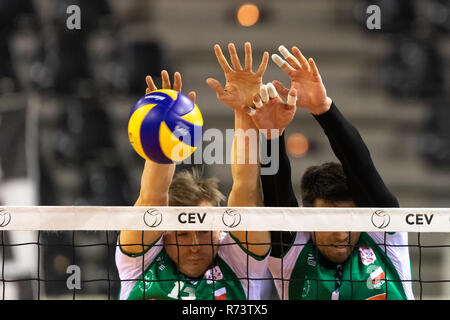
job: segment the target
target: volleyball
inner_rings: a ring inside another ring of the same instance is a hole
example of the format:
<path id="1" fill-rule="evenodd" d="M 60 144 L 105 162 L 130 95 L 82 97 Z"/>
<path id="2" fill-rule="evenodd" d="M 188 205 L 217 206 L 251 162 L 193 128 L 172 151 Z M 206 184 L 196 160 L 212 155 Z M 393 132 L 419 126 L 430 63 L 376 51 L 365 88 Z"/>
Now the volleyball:
<path id="1" fill-rule="evenodd" d="M 182 161 L 191 155 L 196 149 L 201 140 L 203 128 L 203 120 L 202 115 L 197 105 L 191 101 L 188 97 L 174 90 L 163 89 L 156 90 L 142 97 L 134 106 L 131 111 L 129 116 L 128 129 L 129 141 L 136 152 L 142 157 L 147 160 L 151 160 L 158 163 L 167 164 Z"/>

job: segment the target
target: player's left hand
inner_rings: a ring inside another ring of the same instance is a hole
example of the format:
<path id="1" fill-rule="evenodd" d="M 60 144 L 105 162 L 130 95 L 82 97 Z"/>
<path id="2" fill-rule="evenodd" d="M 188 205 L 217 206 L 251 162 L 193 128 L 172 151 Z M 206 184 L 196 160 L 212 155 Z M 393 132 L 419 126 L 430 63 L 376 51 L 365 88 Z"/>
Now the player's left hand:
<path id="1" fill-rule="evenodd" d="M 283 45 L 278 48 L 280 52 L 286 60 L 275 54 L 272 55 L 272 60 L 291 78 L 291 87 L 297 90 L 299 97 L 297 101 L 297 107 L 306 108 L 312 113 L 317 115 L 327 112 L 331 105 L 331 100 L 327 95 L 326 89 L 324 85 L 316 64 L 312 58 L 306 59 L 297 47 L 292 47 L 292 55 Z M 280 82 L 274 82 L 274 84 L 281 96 L 285 96 L 288 91 Z"/>
<path id="2" fill-rule="evenodd" d="M 218 80 L 209 77 L 206 81 L 209 86 L 216 91 L 217 98 L 234 110 L 249 113 L 253 105 L 252 98 L 257 93 L 262 84 L 262 78 L 267 67 L 269 56 L 268 52 L 264 52 L 261 64 L 256 72 L 252 72 L 252 50 L 250 42 L 245 42 L 245 64 L 243 69 L 233 43 L 229 43 L 228 47 L 233 68 L 231 68 L 223 54 L 219 45 L 215 44 L 214 49 L 217 59 L 225 74 L 226 83 L 224 89 Z"/>
<path id="3" fill-rule="evenodd" d="M 275 138 L 281 136 L 287 126 L 293 119 L 296 111 L 297 91 L 293 88 L 288 90 L 287 103 L 286 103 L 281 99 L 272 83 L 268 83 L 267 85 L 262 85 L 259 93 L 254 96 L 253 101 L 255 105 L 255 110 L 250 113 L 252 119 L 256 127 L 265 135 L 267 139 Z M 278 130 L 273 132 L 276 136 L 272 136 L 272 129 Z"/>

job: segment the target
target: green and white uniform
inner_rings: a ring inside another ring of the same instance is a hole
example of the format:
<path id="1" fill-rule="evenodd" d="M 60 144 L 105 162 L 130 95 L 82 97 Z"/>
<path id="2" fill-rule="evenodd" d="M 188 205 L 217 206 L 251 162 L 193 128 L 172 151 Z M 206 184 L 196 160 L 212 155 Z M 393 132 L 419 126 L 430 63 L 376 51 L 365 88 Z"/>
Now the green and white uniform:
<path id="1" fill-rule="evenodd" d="M 395 300 L 414 299 L 411 280 L 411 270 L 409 254 L 407 233 L 401 232 L 391 234 L 382 232 L 362 233 L 354 251 L 345 263 L 338 265 L 329 262 L 322 257 L 313 243 L 309 232 L 298 232 L 293 243 L 282 258 L 270 257 L 269 268 L 275 279 L 275 283 L 280 299 L 307 300 L 313 299 L 332 300 L 363 300 L 367 299 L 374 300 Z"/>
<path id="2" fill-rule="evenodd" d="M 264 285 L 262 278 L 267 274 L 269 256 L 263 257 L 258 257 L 246 252 L 228 232 L 222 239 L 215 262 L 215 266 L 206 271 L 202 279 L 191 280 L 179 272 L 176 265 L 166 253 L 162 237 L 143 254 L 135 256 L 124 253 L 119 245 L 116 250 L 116 264 L 121 282 L 120 300 L 148 299 L 167 300 L 173 299 L 192 300 L 243 300 L 247 299 L 259 301 Z"/>

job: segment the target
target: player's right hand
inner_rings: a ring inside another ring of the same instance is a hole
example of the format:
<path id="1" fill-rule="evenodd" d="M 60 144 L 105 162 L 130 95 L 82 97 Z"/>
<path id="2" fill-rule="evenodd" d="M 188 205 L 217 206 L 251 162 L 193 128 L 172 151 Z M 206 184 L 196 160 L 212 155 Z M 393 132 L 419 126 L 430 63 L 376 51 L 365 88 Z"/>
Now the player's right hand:
<path id="1" fill-rule="evenodd" d="M 281 99 L 272 83 L 268 83 L 267 85 L 261 85 L 260 92 L 253 97 L 253 102 L 255 106 L 250 115 L 256 127 L 269 139 L 275 138 L 281 136 L 287 126 L 293 119 L 296 111 L 297 91 L 294 87 L 287 91 L 287 104 Z M 274 128 L 278 131 L 271 132 Z M 274 133 L 277 136 L 273 136 Z"/>

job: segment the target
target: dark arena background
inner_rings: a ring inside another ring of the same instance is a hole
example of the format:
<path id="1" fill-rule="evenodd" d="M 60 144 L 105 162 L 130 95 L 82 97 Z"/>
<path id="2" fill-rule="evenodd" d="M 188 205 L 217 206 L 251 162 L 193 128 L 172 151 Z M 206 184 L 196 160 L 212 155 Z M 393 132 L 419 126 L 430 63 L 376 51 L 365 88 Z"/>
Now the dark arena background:
<path id="1" fill-rule="evenodd" d="M 131 148 L 127 134 L 127 121 L 131 108 L 145 92 L 145 75 L 151 75 L 160 87 L 160 70 L 167 69 L 172 80 L 173 72 L 178 71 L 183 75 L 183 92 L 196 91 L 198 105 L 202 112 L 206 129 L 214 128 L 224 131 L 233 123 L 233 113 L 218 102 L 215 92 L 204 82 L 209 76 L 223 81 L 223 73 L 217 63 L 213 47 L 217 43 L 223 47 L 234 41 L 239 55 L 243 54 L 245 41 L 251 41 L 255 65 L 264 51 L 274 54 L 281 43 L 288 48 L 297 45 L 307 57 L 315 57 L 330 97 L 340 105 L 347 118 L 359 129 L 386 184 L 397 197 L 402 208 L 446 208 L 450 206 L 450 0 L 270 0 L 250 1 L 224 0 L 0 0 L 0 206 L 132 206 L 137 199 L 144 160 Z M 118 232 L 107 231 L 0 231 L 0 299 L 114 300 L 118 298 L 120 284 L 114 259 Z M 411 233 L 409 239 L 415 299 L 450 299 L 450 233 Z M 308 113 L 299 111 L 286 134 L 295 190 L 300 200 L 300 174 L 311 165 L 335 160 L 326 138 Z M 219 177 L 221 191 L 228 196 L 232 183 L 230 166 L 226 164 L 203 165 L 205 175 Z M 265 81 L 278 79 L 287 85 L 290 80 L 271 60 L 264 76 Z M 78 265 L 82 271 L 81 287 L 67 287 L 68 266 Z M 372 4 L 380 9 L 381 25 L 377 29 L 373 12 L 366 12 Z M 277 299 L 276 291 L 272 287 L 265 299 Z M 257 10 L 245 14 L 243 6 L 250 4 Z M 176 170 L 188 168 L 189 164 L 180 164 Z M 76 24 L 77 7 L 82 19 Z"/>

